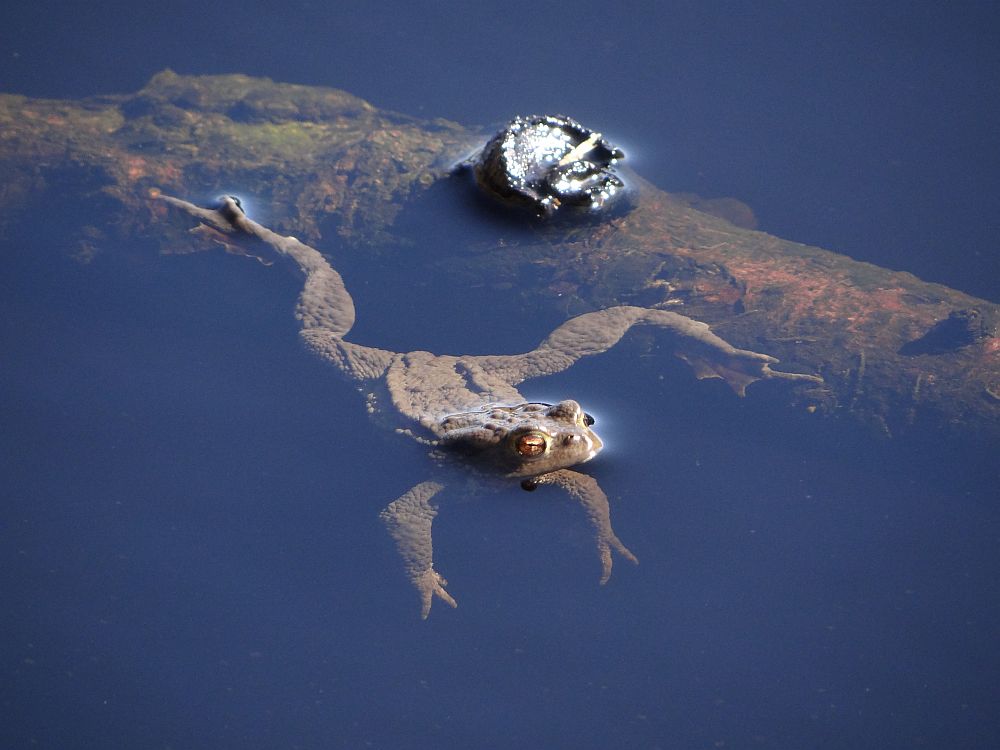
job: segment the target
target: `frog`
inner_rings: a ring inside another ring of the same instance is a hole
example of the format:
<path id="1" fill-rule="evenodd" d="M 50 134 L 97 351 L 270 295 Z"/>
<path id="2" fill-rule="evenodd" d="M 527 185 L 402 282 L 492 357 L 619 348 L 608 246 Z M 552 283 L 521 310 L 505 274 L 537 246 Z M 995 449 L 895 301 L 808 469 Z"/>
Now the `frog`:
<path id="1" fill-rule="evenodd" d="M 550 219 L 558 215 L 575 214 L 606 215 L 624 193 L 625 183 L 614 168 L 625 156 L 624 151 L 611 143 L 600 133 L 587 128 L 577 121 L 565 115 L 518 115 L 489 140 L 475 158 L 463 163 L 460 167 L 470 166 L 480 187 L 502 203 L 531 208 L 540 219 Z"/>
<path id="2" fill-rule="evenodd" d="M 608 498 L 593 477 L 576 469 L 592 459 L 604 448 L 592 417 L 571 397 L 552 404 L 528 401 L 517 389 L 523 381 L 562 372 L 581 359 L 608 351 L 634 326 L 648 326 L 668 333 L 678 356 L 690 365 L 698 379 L 721 378 L 740 396 L 755 381 L 776 379 L 796 383 L 822 383 L 821 376 L 773 369 L 778 360 L 766 354 L 737 348 L 713 332 L 708 324 L 669 310 L 622 305 L 584 313 L 562 323 L 529 352 L 491 355 L 442 355 L 424 351 L 396 352 L 347 340 L 355 320 L 354 302 L 341 277 L 321 252 L 292 236 L 278 234 L 247 216 L 238 198 L 224 195 L 215 206 L 205 207 L 155 191 L 152 196 L 198 222 L 190 231 L 206 235 L 230 249 L 246 251 L 252 243 L 294 262 L 305 278 L 295 309 L 304 346 L 371 394 L 378 388 L 384 395 L 381 411 L 390 411 L 398 420 L 397 433 L 428 447 L 434 467 L 450 466 L 501 483 L 517 482 L 529 492 L 543 486 L 557 487 L 581 504 L 593 530 L 602 586 L 610 580 L 614 554 L 634 564 L 639 560 L 613 531 Z M 401 556 L 406 575 L 419 597 L 421 618 L 427 618 L 436 599 L 454 608 L 458 605 L 433 560 L 432 524 L 439 511 L 435 498 L 446 488 L 442 478 L 431 476 L 386 505 L 379 515 Z"/>

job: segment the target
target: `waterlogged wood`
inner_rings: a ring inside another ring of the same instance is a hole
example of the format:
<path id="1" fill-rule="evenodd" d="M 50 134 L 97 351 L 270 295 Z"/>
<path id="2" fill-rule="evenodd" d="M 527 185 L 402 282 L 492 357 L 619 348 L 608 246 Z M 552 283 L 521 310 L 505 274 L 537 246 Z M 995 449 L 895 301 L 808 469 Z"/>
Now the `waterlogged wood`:
<path id="1" fill-rule="evenodd" d="M 8 178 L 0 192 L 0 207 L 7 216 L 40 188 L 74 185 L 74 199 L 110 206 L 127 229 L 146 223 L 145 200 L 151 187 L 211 197 L 237 184 L 287 228 L 318 240 L 318 222 L 335 216 L 341 235 L 363 234 L 377 240 L 382 229 L 392 223 L 404 200 L 415 190 L 434 181 L 435 160 L 474 142 L 462 127 L 443 121 L 426 122 L 379 110 L 351 95 L 337 90 L 280 84 L 239 75 L 186 77 L 167 71 L 156 75 L 144 89 L 133 95 L 95 97 L 77 102 L 30 99 L 19 96 L 0 96 L 0 155 Z"/>
<path id="2" fill-rule="evenodd" d="M 635 177 L 639 185 L 637 209 L 613 224 L 596 230 L 592 236 L 570 237 L 560 245 L 567 258 L 585 258 L 584 246 L 607 260 L 590 268 L 595 288 L 611 290 L 616 301 L 678 309 L 707 323 L 732 342 L 777 356 L 786 368 L 822 374 L 826 386 L 798 393 L 808 408 L 827 413 L 852 413 L 885 435 L 900 434 L 916 426 L 957 428 L 971 433 L 982 429 L 994 436 L 1000 431 L 1000 340 L 996 337 L 1000 306 L 938 284 L 924 282 L 909 273 L 892 271 L 834 253 L 740 227 L 695 209 Z M 641 279 L 629 289 L 614 286 L 616 277 Z M 638 274 L 629 254 L 641 255 L 646 268 Z M 601 296 L 597 305 L 611 301 Z"/>
<path id="3" fill-rule="evenodd" d="M 633 174 L 632 210 L 605 223 L 536 225 L 530 240 L 498 242 L 493 252 L 463 256 L 459 247 L 445 272 L 504 290 L 517 281 L 518 295 L 576 313 L 622 303 L 674 310 L 709 323 L 734 345 L 779 356 L 783 368 L 823 375 L 824 386 L 789 389 L 788 402 L 817 414 L 852 415 L 887 435 L 942 427 L 987 440 L 1000 436 L 1000 306 L 943 286 L 738 226 L 692 207 L 690 197 L 669 195 Z M 206 201 L 237 186 L 277 230 L 302 236 L 319 247 L 336 241 L 377 248 L 392 236 L 395 218 L 418 194 L 448 177 L 451 166 L 489 136 L 443 120 L 425 121 L 381 110 L 350 94 L 330 89 L 288 85 L 239 75 L 186 77 L 168 71 L 157 75 L 139 93 L 60 102 L 0 94 L 0 223 L 44 221 L 45 211 L 56 205 L 73 230 L 64 247 L 84 262 L 101 251 L 108 238 L 151 241 L 162 247 L 190 247 L 179 226 L 149 194 L 157 190 Z"/>

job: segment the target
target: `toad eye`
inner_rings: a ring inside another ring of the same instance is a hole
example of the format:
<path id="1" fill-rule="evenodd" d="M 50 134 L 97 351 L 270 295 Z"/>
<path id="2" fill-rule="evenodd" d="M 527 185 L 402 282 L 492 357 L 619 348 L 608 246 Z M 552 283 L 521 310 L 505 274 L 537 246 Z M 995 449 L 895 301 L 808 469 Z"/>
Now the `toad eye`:
<path id="1" fill-rule="evenodd" d="M 547 443 L 544 435 L 539 432 L 528 432 L 516 438 L 514 445 L 516 452 L 521 456 L 527 458 L 533 458 L 541 455 L 547 450 Z"/>
<path id="2" fill-rule="evenodd" d="M 584 422 L 585 426 L 591 426 L 595 424 L 595 418 L 588 413 L 584 413 Z"/>

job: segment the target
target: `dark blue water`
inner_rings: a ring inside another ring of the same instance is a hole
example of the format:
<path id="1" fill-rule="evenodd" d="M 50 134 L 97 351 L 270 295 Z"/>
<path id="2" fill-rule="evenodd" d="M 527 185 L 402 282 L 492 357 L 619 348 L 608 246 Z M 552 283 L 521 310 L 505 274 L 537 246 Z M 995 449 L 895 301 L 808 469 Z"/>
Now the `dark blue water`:
<path id="1" fill-rule="evenodd" d="M 448 495 L 435 525 L 436 559 L 461 607 L 436 606 L 425 623 L 376 514 L 431 469 L 422 452 L 371 423 L 354 388 L 299 347 L 291 311 L 299 283 L 290 271 L 220 254 L 157 258 L 111 247 L 87 267 L 66 259 L 59 224 L 28 219 L 7 229 L 0 286 L 0 487 L 0 747 L 334 747 L 991 748 L 1000 741 L 995 674 L 1000 666 L 996 446 L 945 446 L 926 441 L 884 445 L 852 424 L 817 424 L 782 410 L 782 394 L 760 384 L 741 402 L 717 383 L 696 381 L 666 352 L 650 357 L 633 341 L 523 390 L 532 399 L 578 398 L 596 417 L 609 448 L 587 468 L 610 495 L 616 531 L 642 561 L 638 568 L 619 561 L 606 588 L 580 510 L 554 492 Z M 162 66 L 185 72 L 243 72 L 348 89 L 383 107 L 474 123 L 499 123 L 515 112 L 563 110 L 623 140 L 639 171 L 664 188 L 739 197 L 753 206 L 767 231 L 910 271 L 995 300 L 1000 296 L 994 213 L 998 191 L 996 18 L 987 4 L 946 12 L 912 7 L 665 4 L 656 10 L 610 11 L 596 4 L 512 5 L 492 13 L 443 4 L 361 9 L 308 3 L 112 5 L 76 10 L 41 1 L 0 11 L 0 81 L 8 92 L 67 97 L 135 89 Z M 407 270 L 388 272 L 333 246 L 359 304 L 358 340 L 404 348 L 515 352 L 547 334 L 550 321 L 511 326 L 511 311 L 443 296 L 426 268 L 439 250 L 430 242 Z M 459 209 L 430 201 L 443 222 L 462 227 Z M 421 286 L 399 300 L 422 267 Z"/>

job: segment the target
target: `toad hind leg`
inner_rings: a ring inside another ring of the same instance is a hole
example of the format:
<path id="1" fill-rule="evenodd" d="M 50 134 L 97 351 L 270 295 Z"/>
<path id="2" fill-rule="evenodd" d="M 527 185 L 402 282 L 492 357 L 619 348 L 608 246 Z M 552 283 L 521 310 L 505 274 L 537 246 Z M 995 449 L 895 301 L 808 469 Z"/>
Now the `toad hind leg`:
<path id="1" fill-rule="evenodd" d="M 434 595 L 453 607 L 457 607 L 456 600 L 444 589 L 448 582 L 433 568 L 432 539 L 432 522 L 438 511 L 429 501 L 444 487 L 439 483 L 428 481 L 419 484 L 391 503 L 380 514 L 403 559 L 406 573 L 421 597 L 421 618 L 426 619 L 429 615 Z"/>
<path id="2" fill-rule="evenodd" d="M 302 323 L 301 336 L 307 347 L 316 354 L 333 364 L 346 375 L 355 380 L 373 379 L 382 376 L 395 354 L 391 352 L 344 341 L 355 320 L 355 307 L 341 276 L 319 251 L 293 237 L 280 235 L 247 217 L 236 198 L 224 195 L 216 208 L 202 208 L 187 201 L 156 192 L 155 197 L 183 211 L 202 223 L 191 232 L 207 235 L 227 247 L 240 247 L 246 239 L 262 242 L 274 251 L 295 261 L 305 276 L 305 283 L 296 308 L 296 316 Z"/>
<path id="3" fill-rule="evenodd" d="M 746 386 L 758 380 L 775 379 L 817 383 L 823 382 L 819 376 L 771 370 L 778 360 L 765 354 L 736 348 L 713 332 L 707 324 L 671 311 L 630 306 L 617 306 L 577 316 L 558 327 L 534 351 L 514 356 L 483 356 L 474 358 L 483 367 L 512 385 L 528 379 L 562 372 L 581 358 L 605 352 L 617 343 L 633 325 L 647 325 L 665 329 L 675 335 L 677 355 L 690 364 L 699 379 L 715 377 L 721 378 L 740 396 L 744 395 Z"/>
<path id="4" fill-rule="evenodd" d="M 293 237 L 280 235 L 246 216 L 237 200 L 231 196 L 222 196 L 218 208 L 208 209 L 199 207 L 185 200 L 159 193 L 155 197 L 183 211 L 202 222 L 203 226 L 215 231 L 225 244 L 227 234 L 235 241 L 241 235 L 259 240 L 278 253 L 294 260 L 306 276 L 306 282 L 296 312 L 305 331 L 320 330 L 341 338 L 349 332 L 355 320 L 355 310 L 353 301 L 346 289 L 339 273 L 333 269 L 320 252 Z"/>
<path id="5" fill-rule="evenodd" d="M 638 564 L 637 558 L 621 541 L 614 532 L 611 524 L 609 503 L 606 495 L 593 477 L 567 469 L 563 469 L 541 475 L 523 483 L 526 490 L 542 484 L 554 484 L 559 486 L 582 504 L 596 533 L 597 550 L 602 563 L 601 586 L 608 582 L 612 569 L 612 549 L 634 564 Z"/>

